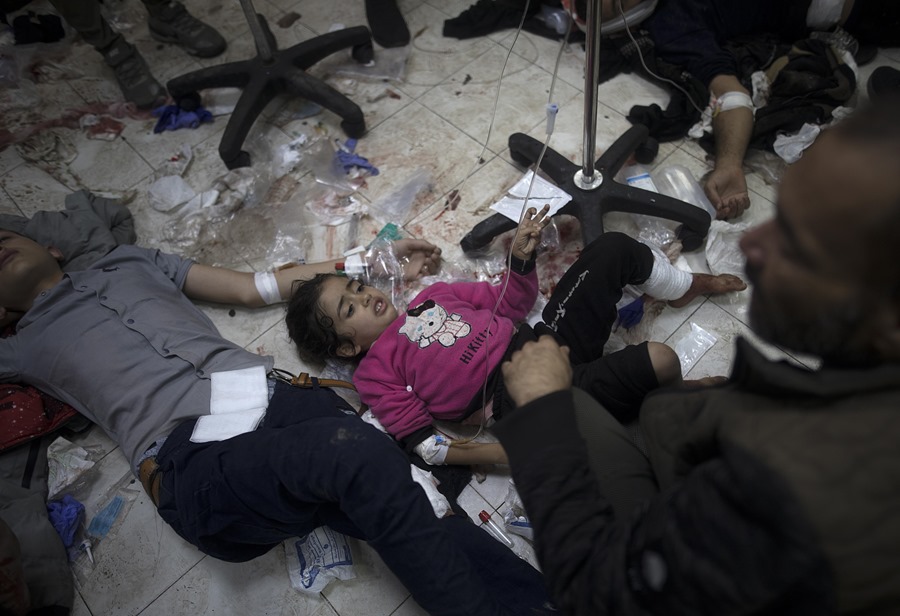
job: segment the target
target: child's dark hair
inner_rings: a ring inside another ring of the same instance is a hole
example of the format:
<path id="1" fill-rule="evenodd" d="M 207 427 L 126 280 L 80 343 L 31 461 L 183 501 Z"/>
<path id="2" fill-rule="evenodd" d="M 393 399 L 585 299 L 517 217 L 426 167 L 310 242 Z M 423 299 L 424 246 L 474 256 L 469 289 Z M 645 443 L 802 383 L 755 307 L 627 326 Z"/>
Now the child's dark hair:
<path id="1" fill-rule="evenodd" d="M 333 320 L 323 312 L 319 302 L 325 281 L 335 276 L 335 274 L 319 274 L 309 280 L 298 280 L 293 283 L 292 294 L 287 306 L 286 323 L 290 338 L 297 347 L 300 357 L 306 361 L 322 363 L 328 359 L 346 359 L 338 355 L 338 349 L 346 343 L 354 344 L 349 336 L 340 336 L 335 330 Z"/>

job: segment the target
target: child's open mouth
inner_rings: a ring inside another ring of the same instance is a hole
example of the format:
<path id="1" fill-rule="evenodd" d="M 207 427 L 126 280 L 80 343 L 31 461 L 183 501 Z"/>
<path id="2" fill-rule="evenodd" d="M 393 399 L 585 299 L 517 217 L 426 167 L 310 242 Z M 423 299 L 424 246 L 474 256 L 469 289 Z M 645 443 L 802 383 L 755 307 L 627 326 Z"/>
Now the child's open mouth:
<path id="1" fill-rule="evenodd" d="M 380 316 L 383 313 L 385 305 L 385 302 L 381 300 L 376 300 L 374 307 L 375 309 L 376 315 Z"/>

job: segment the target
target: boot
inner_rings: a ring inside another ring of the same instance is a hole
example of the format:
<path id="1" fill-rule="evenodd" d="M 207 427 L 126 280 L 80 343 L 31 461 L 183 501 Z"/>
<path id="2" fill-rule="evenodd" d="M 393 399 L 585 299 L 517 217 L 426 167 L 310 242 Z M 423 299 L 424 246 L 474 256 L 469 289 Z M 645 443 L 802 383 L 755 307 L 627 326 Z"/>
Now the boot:
<path id="1" fill-rule="evenodd" d="M 173 1 L 158 7 L 148 8 L 150 14 L 148 23 L 151 36 L 157 40 L 178 45 L 190 54 L 204 58 L 216 56 L 222 53 L 226 47 L 226 41 L 215 29 L 190 15 L 181 3 Z"/>
<path id="2" fill-rule="evenodd" d="M 144 109 L 152 108 L 165 103 L 167 96 L 165 89 L 156 81 L 143 58 L 134 46 L 127 42 L 119 35 L 110 46 L 101 51 L 107 64 L 112 68 L 125 99 L 134 103 L 138 107 Z"/>

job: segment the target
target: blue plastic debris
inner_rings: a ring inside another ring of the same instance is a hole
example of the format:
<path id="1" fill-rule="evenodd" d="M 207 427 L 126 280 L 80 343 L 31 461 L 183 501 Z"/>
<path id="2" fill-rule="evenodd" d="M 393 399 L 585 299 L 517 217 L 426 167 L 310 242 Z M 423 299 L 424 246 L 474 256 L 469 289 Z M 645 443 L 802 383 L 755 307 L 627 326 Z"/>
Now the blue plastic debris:
<path id="1" fill-rule="evenodd" d="M 87 530 L 88 535 L 97 538 L 103 538 L 108 534 L 112 526 L 116 520 L 125 502 L 121 496 L 116 495 L 104 509 L 97 513 L 91 521 Z"/>
<path id="2" fill-rule="evenodd" d="M 65 547 L 68 548 L 72 546 L 74 542 L 74 537 L 77 530 L 83 519 L 85 509 L 84 505 L 67 493 L 62 498 L 51 501 L 47 503 L 48 516 L 52 525 L 59 535 L 62 540 Z"/>

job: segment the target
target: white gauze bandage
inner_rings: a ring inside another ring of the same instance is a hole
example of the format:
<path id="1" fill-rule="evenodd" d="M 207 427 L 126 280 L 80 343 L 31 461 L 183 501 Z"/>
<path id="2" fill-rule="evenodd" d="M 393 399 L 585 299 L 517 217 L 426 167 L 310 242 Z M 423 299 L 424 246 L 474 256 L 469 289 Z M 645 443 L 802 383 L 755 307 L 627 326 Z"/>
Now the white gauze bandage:
<path id="1" fill-rule="evenodd" d="M 344 271 L 347 276 L 353 278 L 359 278 L 365 276 L 367 272 L 367 264 L 364 257 L 364 253 L 360 252 L 354 252 L 350 254 L 345 254 L 344 267 Z"/>
<path id="2" fill-rule="evenodd" d="M 278 286 L 277 280 L 273 272 L 257 272 L 254 277 L 254 281 L 258 292 L 264 303 L 268 305 L 281 302 L 282 298 Z"/>
<path id="3" fill-rule="evenodd" d="M 445 438 L 439 435 L 432 435 L 414 447 L 414 451 L 427 463 L 433 465 L 440 465 L 444 464 L 449 448 L 449 444 Z"/>
<path id="4" fill-rule="evenodd" d="M 720 113 L 734 109 L 741 108 L 745 108 L 750 109 L 755 115 L 755 109 L 751 97 L 743 92 L 732 91 L 723 93 L 721 96 L 715 98 L 713 102 L 713 118 Z"/>
<path id="5" fill-rule="evenodd" d="M 681 298 L 690 288 L 693 278 L 692 274 L 678 268 L 671 264 L 668 257 L 657 247 L 649 244 L 645 244 L 651 249 L 654 259 L 653 267 L 650 275 L 644 283 L 634 286 L 644 293 L 658 300 L 673 300 Z"/>

